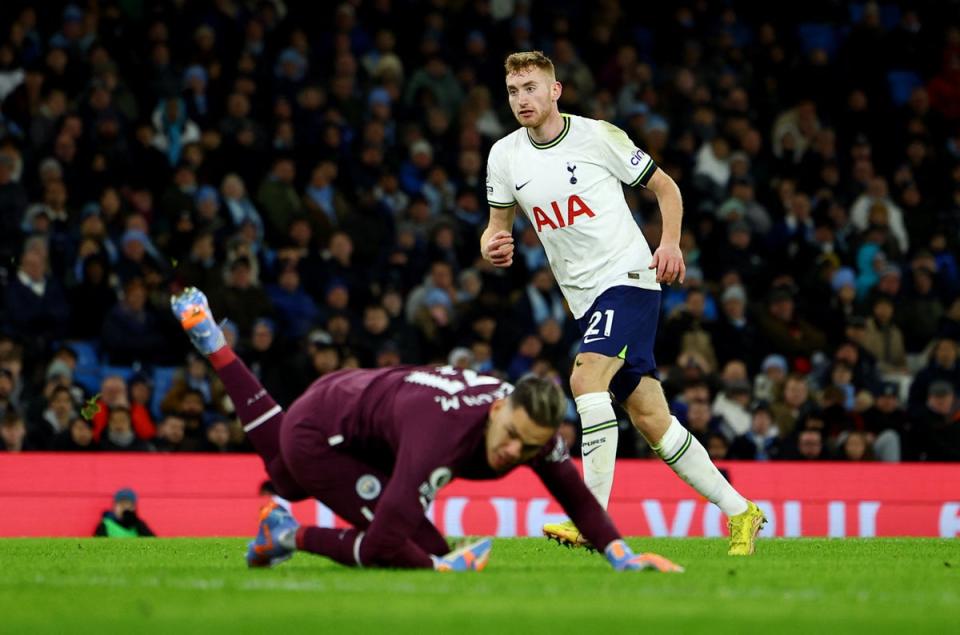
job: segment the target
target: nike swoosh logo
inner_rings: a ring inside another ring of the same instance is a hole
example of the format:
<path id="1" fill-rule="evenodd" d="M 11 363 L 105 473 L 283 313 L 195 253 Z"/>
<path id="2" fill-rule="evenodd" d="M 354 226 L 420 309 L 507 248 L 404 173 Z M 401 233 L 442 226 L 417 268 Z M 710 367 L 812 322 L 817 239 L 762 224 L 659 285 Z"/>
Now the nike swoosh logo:
<path id="1" fill-rule="evenodd" d="M 588 456 L 594 452 L 602 447 L 602 446 L 599 446 L 599 445 L 589 449 L 589 451 L 585 450 L 582 452 L 582 456 Z"/>
<path id="2" fill-rule="evenodd" d="M 600 340 L 605 339 L 605 337 L 601 336 L 600 337 L 588 338 L 584 338 L 583 341 L 585 343 L 589 343 Z"/>
<path id="3" fill-rule="evenodd" d="M 517 191 L 519 191 L 524 187 L 530 182 L 533 180 L 531 179 L 519 185 L 514 184 Z"/>

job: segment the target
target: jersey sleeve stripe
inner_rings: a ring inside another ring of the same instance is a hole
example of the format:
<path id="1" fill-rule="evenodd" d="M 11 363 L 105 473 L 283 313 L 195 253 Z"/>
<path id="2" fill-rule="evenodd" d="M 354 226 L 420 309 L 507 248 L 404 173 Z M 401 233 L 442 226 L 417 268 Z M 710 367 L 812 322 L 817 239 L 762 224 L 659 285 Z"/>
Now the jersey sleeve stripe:
<path id="1" fill-rule="evenodd" d="M 516 205 L 515 201 L 507 203 L 488 201 L 488 206 L 496 208 L 507 208 L 512 207 Z"/>
<path id="2" fill-rule="evenodd" d="M 655 162 L 651 159 L 643 171 L 630 185 L 630 187 L 645 186 L 653 174 L 656 167 Z"/>

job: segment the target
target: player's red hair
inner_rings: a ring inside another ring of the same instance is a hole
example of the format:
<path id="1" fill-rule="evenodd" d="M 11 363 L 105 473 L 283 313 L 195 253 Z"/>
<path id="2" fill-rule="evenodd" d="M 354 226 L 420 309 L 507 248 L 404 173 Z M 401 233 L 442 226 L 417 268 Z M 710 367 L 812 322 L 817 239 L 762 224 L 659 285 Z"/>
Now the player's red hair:
<path id="1" fill-rule="evenodd" d="M 527 51 L 512 53 L 506 58 L 504 66 L 507 75 L 528 71 L 533 68 L 544 71 L 553 81 L 556 78 L 554 65 L 550 58 L 541 51 Z"/>

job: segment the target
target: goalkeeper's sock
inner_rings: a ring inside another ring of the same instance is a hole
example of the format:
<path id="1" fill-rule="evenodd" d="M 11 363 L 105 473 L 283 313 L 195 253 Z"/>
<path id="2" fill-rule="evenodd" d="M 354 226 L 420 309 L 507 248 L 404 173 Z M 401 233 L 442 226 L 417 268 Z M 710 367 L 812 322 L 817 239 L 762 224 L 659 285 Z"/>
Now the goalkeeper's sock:
<path id="1" fill-rule="evenodd" d="M 301 526 L 295 534 L 295 545 L 297 550 L 324 556 L 346 566 L 372 566 L 398 568 L 433 568 L 434 564 L 432 558 L 410 540 L 405 540 L 390 550 L 388 557 L 379 557 L 371 558 L 364 550 L 366 533 L 355 528 L 340 529 L 334 528 L 323 528 L 315 526 Z"/>
<path id="2" fill-rule="evenodd" d="M 576 398 L 577 411 L 580 415 L 582 428 L 581 450 L 585 483 L 603 508 L 607 509 L 613 482 L 619 431 L 617 421 L 608 392 L 585 393 Z"/>
<path id="3" fill-rule="evenodd" d="M 694 436 L 680 424 L 676 417 L 671 416 L 671 423 L 659 443 L 652 446 L 659 456 L 686 482 L 707 499 L 716 504 L 728 517 L 740 514 L 748 508 L 747 502 L 727 481 L 712 462 L 706 450 Z"/>
<path id="4" fill-rule="evenodd" d="M 302 526 L 295 533 L 295 549 L 327 557 L 341 564 L 348 566 L 359 566 L 359 548 L 365 533 L 353 528 L 343 529 L 324 528 L 313 526 Z"/>
<path id="5" fill-rule="evenodd" d="M 289 500 L 301 500 L 309 497 L 286 468 L 280 450 L 280 431 L 284 413 L 281 406 L 277 404 L 255 376 L 228 345 L 207 356 L 225 387 L 227 393 L 233 403 L 236 414 L 243 425 L 244 430 L 254 449 L 261 458 L 277 494 Z"/>
<path id="6" fill-rule="evenodd" d="M 281 407 L 277 404 L 255 376 L 229 346 L 225 346 L 207 357 L 221 380 L 249 439 L 257 452 L 264 460 L 265 464 L 269 465 L 270 461 L 279 456 L 279 433 L 283 412 Z"/>

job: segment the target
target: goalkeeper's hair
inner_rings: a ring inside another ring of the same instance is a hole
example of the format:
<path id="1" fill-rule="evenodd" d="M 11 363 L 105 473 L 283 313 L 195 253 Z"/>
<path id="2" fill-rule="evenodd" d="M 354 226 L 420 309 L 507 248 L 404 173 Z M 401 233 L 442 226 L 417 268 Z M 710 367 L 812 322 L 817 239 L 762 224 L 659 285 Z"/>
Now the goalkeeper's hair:
<path id="1" fill-rule="evenodd" d="M 509 399 L 513 407 L 522 407 L 533 421 L 541 426 L 556 430 L 562 421 L 567 407 L 566 398 L 559 386 L 553 381 L 532 375 L 526 375 L 515 384 L 515 388 Z"/>
<path id="2" fill-rule="evenodd" d="M 551 79 L 555 80 L 556 78 L 554 65 L 550 58 L 541 51 L 525 51 L 512 53 L 506 58 L 504 66 L 507 75 L 528 71 L 534 68 L 544 71 Z"/>

